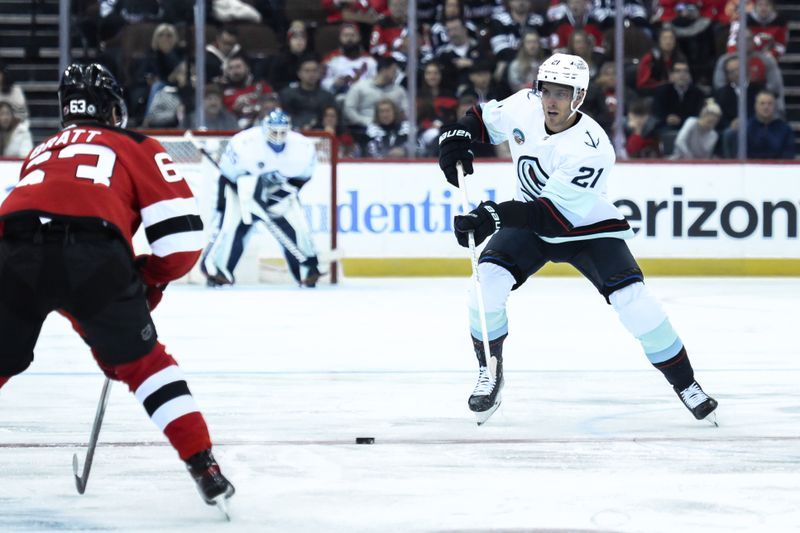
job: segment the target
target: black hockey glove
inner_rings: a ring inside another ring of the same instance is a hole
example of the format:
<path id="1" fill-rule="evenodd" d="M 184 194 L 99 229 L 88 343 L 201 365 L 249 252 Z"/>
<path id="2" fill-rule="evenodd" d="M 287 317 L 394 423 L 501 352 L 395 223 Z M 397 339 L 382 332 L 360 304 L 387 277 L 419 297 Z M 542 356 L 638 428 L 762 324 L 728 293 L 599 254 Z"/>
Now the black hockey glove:
<path id="1" fill-rule="evenodd" d="M 473 173 L 473 163 L 474 155 L 470 148 L 472 137 L 470 133 L 461 125 L 456 123 L 445 126 L 440 130 L 439 143 L 439 165 L 449 183 L 458 187 L 458 178 L 456 166 L 457 162 L 462 162 L 465 176 Z"/>
<path id="2" fill-rule="evenodd" d="M 468 247 L 468 232 L 474 231 L 476 246 L 501 228 L 510 227 L 534 229 L 534 225 L 532 221 L 532 215 L 535 211 L 534 203 L 515 201 L 504 201 L 498 204 L 491 201 L 482 202 L 478 207 L 465 215 L 458 215 L 454 217 L 454 230 L 458 243 L 464 247 Z"/>
<path id="3" fill-rule="evenodd" d="M 498 204 L 491 201 L 486 201 L 479 204 L 477 208 L 464 215 L 456 215 L 454 218 L 454 233 L 459 244 L 463 247 L 468 247 L 468 232 L 474 232 L 475 244 L 478 245 L 502 227 L 500 215 L 498 211 Z"/>

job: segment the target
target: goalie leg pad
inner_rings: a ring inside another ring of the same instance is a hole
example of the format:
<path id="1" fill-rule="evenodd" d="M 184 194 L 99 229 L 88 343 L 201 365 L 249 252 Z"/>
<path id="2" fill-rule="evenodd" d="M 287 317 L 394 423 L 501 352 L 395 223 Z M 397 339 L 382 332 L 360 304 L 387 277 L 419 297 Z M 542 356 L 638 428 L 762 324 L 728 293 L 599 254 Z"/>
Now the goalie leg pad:
<path id="1" fill-rule="evenodd" d="M 214 238 L 209 245 L 203 257 L 202 268 L 208 277 L 220 275 L 232 283 L 235 279 L 233 273 L 251 236 L 251 226 L 242 222 L 241 208 L 238 196 L 232 187 L 226 187 L 225 194 L 224 210 L 219 221 L 219 227 Z"/>
<path id="2" fill-rule="evenodd" d="M 489 342 L 505 336 L 508 332 L 508 322 L 506 312 L 506 303 L 509 295 L 516 282 L 514 276 L 505 268 L 493 263 L 486 262 L 478 264 L 478 272 L 481 283 L 481 290 L 483 295 L 487 329 Z M 482 339 L 480 315 L 476 292 L 474 285 L 470 287 L 469 300 L 469 309 L 470 329 L 473 338 Z"/>

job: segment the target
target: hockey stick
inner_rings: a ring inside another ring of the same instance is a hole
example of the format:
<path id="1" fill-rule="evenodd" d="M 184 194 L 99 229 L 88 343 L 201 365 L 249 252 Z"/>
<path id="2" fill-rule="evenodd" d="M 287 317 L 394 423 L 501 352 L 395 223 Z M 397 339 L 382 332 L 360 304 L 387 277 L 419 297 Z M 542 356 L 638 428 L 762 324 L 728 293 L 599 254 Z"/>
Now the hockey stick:
<path id="1" fill-rule="evenodd" d="M 90 471 L 104 415 L 108 400 L 111 383 L 110 379 L 106 377 L 104 383 L 98 405 L 91 433 L 83 469 L 82 475 L 78 476 L 79 466 L 79 460 L 76 452 L 73 456 L 73 471 L 77 490 L 80 494 L 84 494 Z"/>
<path id="2" fill-rule="evenodd" d="M 262 221 L 267 229 L 273 236 L 299 263 L 304 264 L 308 259 L 281 228 L 265 213 L 263 218 L 262 216 Z M 218 163 L 205 148 L 198 143 L 189 129 L 184 133 L 184 138 L 191 142 L 195 147 L 215 168 L 221 172 L 221 169 Z"/>
<path id="3" fill-rule="evenodd" d="M 474 236 L 474 232 L 470 231 L 468 234 L 468 243 L 470 252 L 474 286 L 479 310 L 482 340 L 487 368 L 493 379 L 495 377 L 495 371 L 490 362 L 491 356 L 485 312 L 485 308 L 478 270 L 478 258 Z M 459 161 L 456 166 L 458 177 L 458 184 L 462 194 L 461 198 L 462 202 L 462 210 L 464 214 L 470 213 L 471 209 L 468 197 L 465 178 L 462 164 Z"/>

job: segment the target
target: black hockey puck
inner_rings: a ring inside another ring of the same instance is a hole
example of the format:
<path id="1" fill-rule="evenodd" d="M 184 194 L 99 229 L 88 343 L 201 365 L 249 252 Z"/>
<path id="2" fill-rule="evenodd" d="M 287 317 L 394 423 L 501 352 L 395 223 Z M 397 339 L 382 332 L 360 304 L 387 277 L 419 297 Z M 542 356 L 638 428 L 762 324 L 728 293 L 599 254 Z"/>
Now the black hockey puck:
<path id="1" fill-rule="evenodd" d="M 357 444 L 374 444 L 375 440 L 373 437 L 356 437 L 355 442 Z"/>

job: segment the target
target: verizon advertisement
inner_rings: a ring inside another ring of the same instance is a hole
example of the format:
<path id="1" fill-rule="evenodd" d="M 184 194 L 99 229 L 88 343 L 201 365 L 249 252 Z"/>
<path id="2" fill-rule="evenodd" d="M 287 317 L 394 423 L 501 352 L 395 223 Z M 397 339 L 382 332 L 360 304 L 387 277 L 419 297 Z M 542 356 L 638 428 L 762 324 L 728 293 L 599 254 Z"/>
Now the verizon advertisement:
<path id="1" fill-rule="evenodd" d="M 800 165 L 786 164 L 719 165 L 707 164 L 617 164 L 610 180 L 609 196 L 628 219 L 636 234 L 629 242 L 634 254 L 643 258 L 800 258 L 798 211 L 800 207 Z M 435 162 L 389 163 L 366 162 L 362 163 L 341 163 L 338 168 L 338 247 L 347 258 L 464 258 L 464 253 L 452 236 L 452 217 L 461 211 L 462 191 L 447 184 Z M 469 199 L 473 205 L 484 199 L 499 201 L 514 198 L 515 168 L 510 162 L 476 162 L 476 173 L 467 178 Z M 326 242 L 330 226 L 330 188 L 323 171 L 300 192 L 311 225 L 320 243 Z M 216 174 L 186 168 L 186 176 L 198 196 L 206 221 L 210 220 L 216 196 Z M 0 160 L 0 201 L 18 180 L 20 162 Z M 261 239 L 268 248 L 271 239 Z"/>

